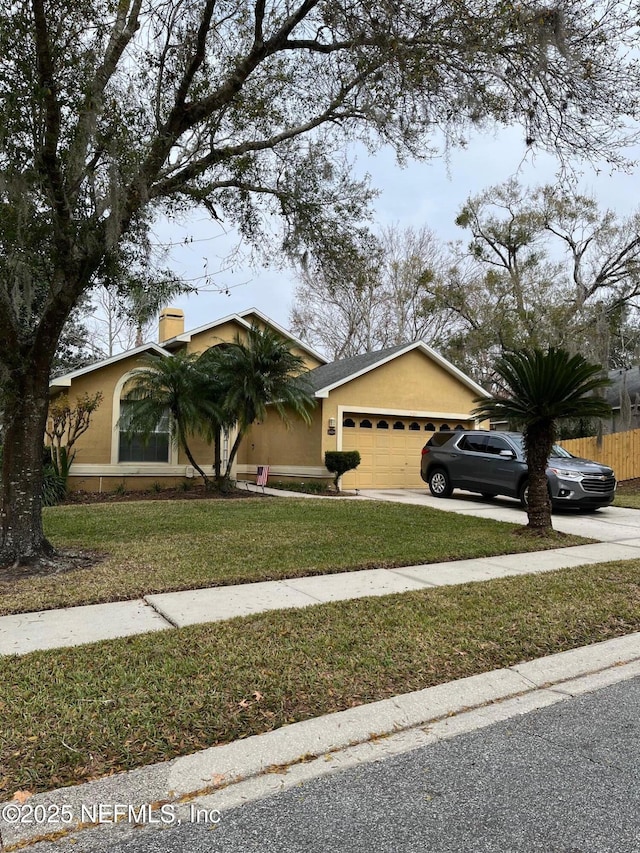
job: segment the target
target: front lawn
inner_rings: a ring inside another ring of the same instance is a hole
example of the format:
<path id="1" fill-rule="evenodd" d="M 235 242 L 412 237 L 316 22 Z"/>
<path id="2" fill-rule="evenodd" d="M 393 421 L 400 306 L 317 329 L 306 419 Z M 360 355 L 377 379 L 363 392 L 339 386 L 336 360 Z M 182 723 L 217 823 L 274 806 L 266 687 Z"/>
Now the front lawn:
<path id="1" fill-rule="evenodd" d="M 636 479 L 619 483 L 616 492 L 616 496 L 614 501 L 614 505 L 636 509 L 640 509 L 640 480 Z"/>
<path id="2" fill-rule="evenodd" d="M 0 681 L 4 688 L 0 708 L 0 799 L 11 797 L 17 789 L 44 790 L 175 757 L 298 721 L 640 630 L 640 561 L 636 560 L 387 596 L 318 605 L 301 610 L 267 613 L 218 623 L 0 660 Z"/>
<path id="3" fill-rule="evenodd" d="M 94 549 L 108 554 L 105 560 L 92 567 L 45 577 L 37 576 L 0 584 L 0 614 L 21 612 L 135 598 L 152 593 L 330 573 L 376 567 L 393 567 L 527 551 L 578 544 L 587 540 L 559 534 L 548 540 L 515 535 L 516 525 L 413 506 L 368 501 L 261 498 L 220 501 L 153 501 L 54 507 L 45 511 L 45 530 L 56 548 Z"/>

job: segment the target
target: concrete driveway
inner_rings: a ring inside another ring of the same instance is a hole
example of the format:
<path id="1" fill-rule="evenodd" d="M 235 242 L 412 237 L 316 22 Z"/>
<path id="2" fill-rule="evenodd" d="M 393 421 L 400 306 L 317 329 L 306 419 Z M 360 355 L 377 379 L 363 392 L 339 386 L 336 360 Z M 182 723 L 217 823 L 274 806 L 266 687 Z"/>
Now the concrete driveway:
<path id="1" fill-rule="evenodd" d="M 456 489 L 451 499 L 434 498 L 426 489 L 361 490 L 359 495 L 370 499 L 412 504 L 431 507 L 435 509 L 520 524 L 526 524 L 526 514 L 518 501 L 505 497 L 497 497 L 488 501 L 477 495 Z M 593 512 L 582 512 L 570 509 L 555 511 L 552 518 L 553 527 L 557 530 L 606 542 L 621 542 L 640 545 L 640 510 L 617 507 L 606 507 Z"/>

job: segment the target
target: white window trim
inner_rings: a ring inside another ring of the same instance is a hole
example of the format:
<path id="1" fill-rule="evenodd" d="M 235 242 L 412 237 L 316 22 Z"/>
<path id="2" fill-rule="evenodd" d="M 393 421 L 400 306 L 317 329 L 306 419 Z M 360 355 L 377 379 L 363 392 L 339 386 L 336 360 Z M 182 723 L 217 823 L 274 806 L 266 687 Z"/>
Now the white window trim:
<path id="1" fill-rule="evenodd" d="M 167 463 L 152 462 L 148 463 L 142 462 L 138 463 L 119 463 L 115 465 L 88 463 L 81 463 L 73 465 L 70 477 L 96 477 L 100 476 L 117 478 L 138 476 L 139 477 L 167 476 L 185 477 L 189 478 L 199 476 L 193 467 L 189 464 L 174 465 Z M 213 470 L 213 466 L 204 466 L 205 473 Z"/>

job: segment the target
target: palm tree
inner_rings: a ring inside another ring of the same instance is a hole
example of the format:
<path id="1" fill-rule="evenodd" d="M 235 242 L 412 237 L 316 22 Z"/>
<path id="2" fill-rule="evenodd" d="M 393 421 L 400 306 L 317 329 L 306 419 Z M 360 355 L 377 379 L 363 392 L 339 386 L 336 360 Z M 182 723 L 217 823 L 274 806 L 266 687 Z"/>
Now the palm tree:
<path id="1" fill-rule="evenodd" d="M 201 354 L 194 363 L 198 370 L 191 389 L 192 399 L 198 402 L 198 410 L 200 411 L 199 424 L 194 424 L 194 428 L 214 447 L 213 462 L 216 487 L 220 490 L 225 490 L 228 483 L 227 477 L 222 475 L 222 462 L 221 431 L 230 429 L 235 423 L 235 416 L 225 409 L 225 390 L 218 377 L 216 365 L 217 359 L 212 356 L 212 352 L 220 349 L 220 345 Z"/>
<path id="2" fill-rule="evenodd" d="M 195 434 L 211 436 L 221 417 L 221 411 L 216 405 L 215 394 L 204 394 L 202 390 L 210 385 L 210 380 L 204 371 L 200 356 L 194 354 L 178 353 L 169 357 L 146 356 L 141 361 L 141 367 L 135 374 L 127 399 L 131 404 L 128 411 L 126 425 L 128 433 L 137 433 L 149 438 L 166 412 L 170 414 L 170 426 L 172 439 L 184 452 L 190 463 L 203 479 L 206 488 L 211 487 L 210 479 L 194 458 L 188 442 L 189 436 Z"/>
<path id="3" fill-rule="evenodd" d="M 253 326 L 248 330 L 245 342 L 237 336 L 232 344 L 212 348 L 203 356 L 208 362 L 208 372 L 215 380 L 215 386 L 222 390 L 224 399 L 224 419 L 231 420 L 237 425 L 237 434 L 230 453 L 225 474 L 227 480 L 242 439 L 250 425 L 265 418 L 268 405 L 272 406 L 285 423 L 290 423 L 290 413 L 300 417 L 307 423 L 311 422 L 310 411 L 316 405 L 304 378 L 306 371 L 303 359 L 290 351 L 287 342 L 272 330 Z"/>
<path id="4" fill-rule="evenodd" d="M 581 355 L 571 355 L 563 349 L 550 348 L 546 353 L 538 348 L 504 355 L 496 361 L 496 371 L 502 391 L 491 398 L 474 400 L 479 404 L 472 414 L 482 419 L 496 418 L 522 428 L 529 475 L 529 488 L 527 508 L 529 530 L 544 536 L 551 531 L 551 508 L 546 475 L 546 467 L 556 435 L 556 421 L 567 418 L 606 417 L 612 410 L 604 400 L 592 394 L 610 383 L 603 375 L 601 366 L 588 363 Z"/>

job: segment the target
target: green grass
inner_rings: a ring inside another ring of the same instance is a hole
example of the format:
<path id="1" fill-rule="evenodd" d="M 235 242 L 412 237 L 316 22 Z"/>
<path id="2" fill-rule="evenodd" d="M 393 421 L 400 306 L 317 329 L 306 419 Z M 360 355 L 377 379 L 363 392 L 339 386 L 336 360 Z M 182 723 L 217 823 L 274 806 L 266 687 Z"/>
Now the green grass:
<path id="1" fill-rule="evenodd" d="M 567 535 L 545 540 L 513 535 L 519 526 L 419 507 L 369 501 L 248 498 L 240 500 L 152 501 L 55 507 L 45 511 L 45 530 L 55 547 L 93 549 L 109 554 L 99 565 L 54 576 L 26 578 L 0 587 L 0 614 L 127 599 L 151 593 L 338 572 L 373 567 L 390 567 L 528 551 L 588 541 Z"/>
<path id="2" fill-rule="evenodd" d="M 318 605 L 307 609 L 263 614 L 220 623 L 0 660 L 0 679 L 4 689 L 0 706 L 0 799 L 11 796 L 16 789 L 44 790 L 174 757 L 320 715 L 640 630 L 640 561 L 635 560 L 389 596 Z"/>
<path id="3" fill-rule="evenodd" d="M 626 507 L 636 509 L 640 509 L 640 481 L 636 480 L 632 480 L 618 484 L 616 495 L 614 502 L 614 506 Z"/>

